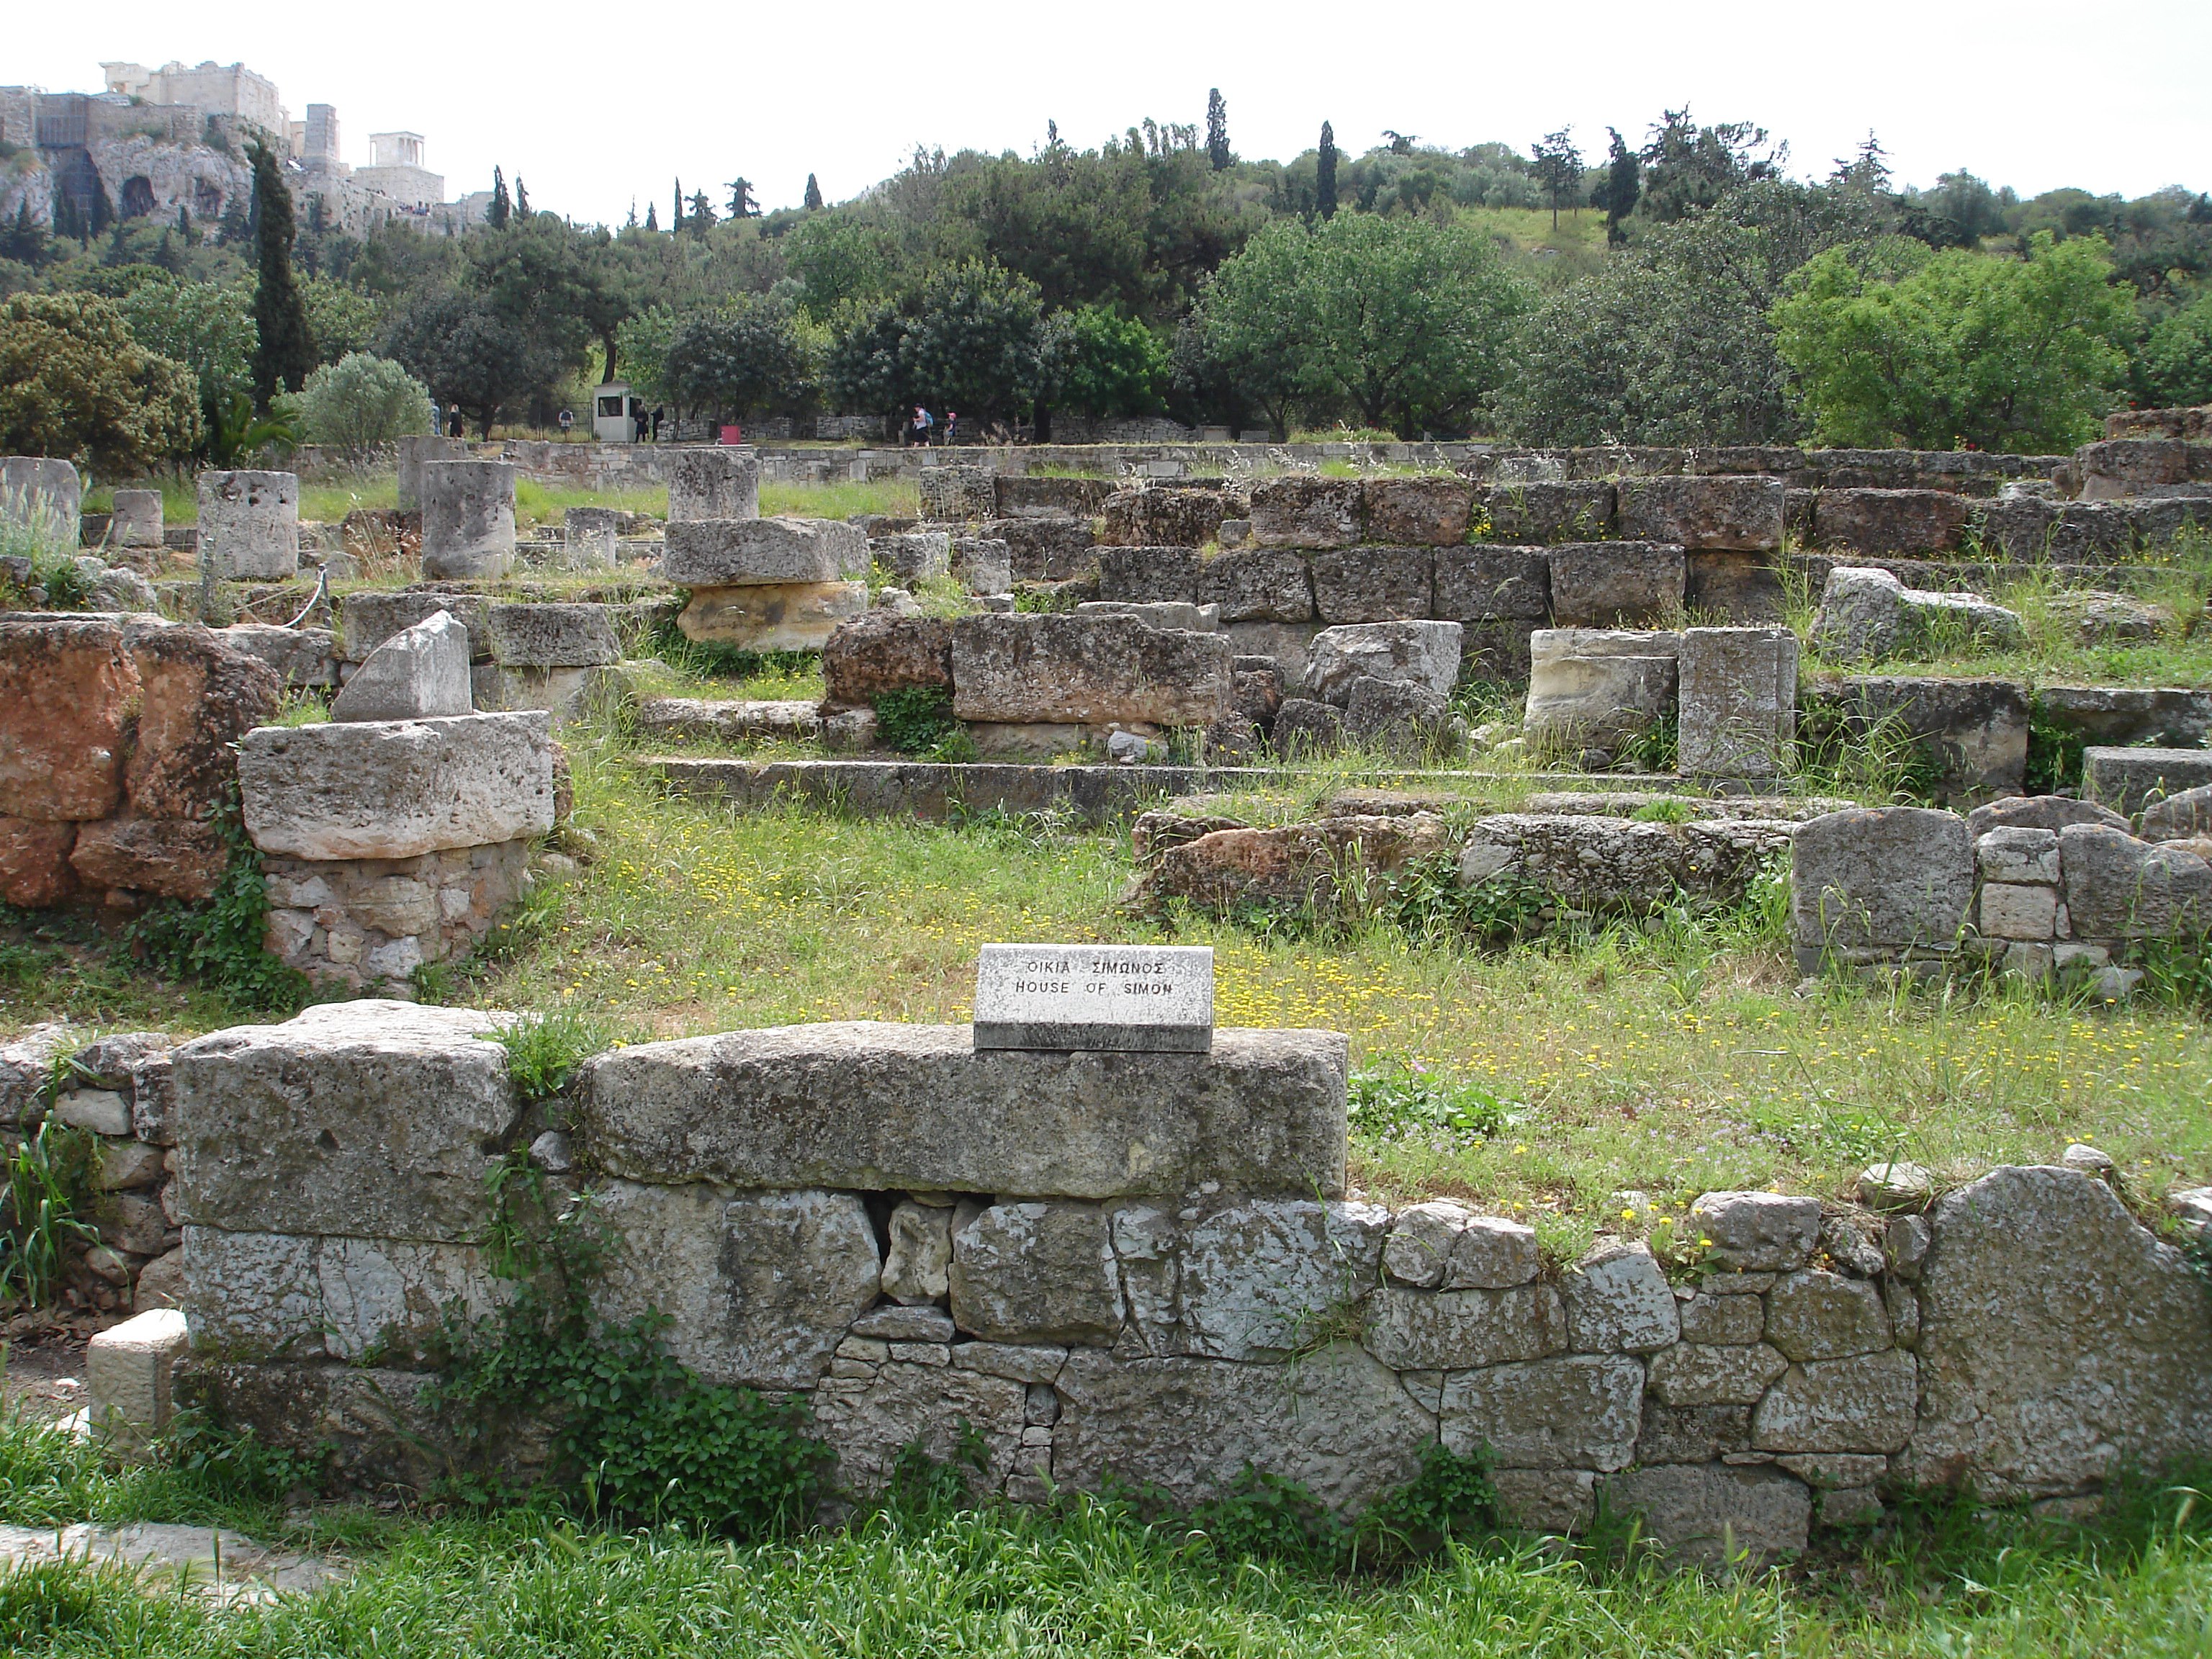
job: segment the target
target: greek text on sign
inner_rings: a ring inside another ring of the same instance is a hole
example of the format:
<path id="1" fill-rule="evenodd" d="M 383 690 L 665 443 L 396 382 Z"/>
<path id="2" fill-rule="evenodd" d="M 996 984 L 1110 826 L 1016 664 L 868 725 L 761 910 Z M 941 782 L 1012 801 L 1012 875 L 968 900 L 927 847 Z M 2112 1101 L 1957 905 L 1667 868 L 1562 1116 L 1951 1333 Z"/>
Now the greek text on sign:
<path id="1" fill-rule="evenodd" d="M 1085 945 L 992 945 L 981 947 L 973 1027 L 976 1048 L 1105 1049 L 1189 1053 L 1210 1052 L 1213 1020 L 1213 953 L 1211 947 Z"/>

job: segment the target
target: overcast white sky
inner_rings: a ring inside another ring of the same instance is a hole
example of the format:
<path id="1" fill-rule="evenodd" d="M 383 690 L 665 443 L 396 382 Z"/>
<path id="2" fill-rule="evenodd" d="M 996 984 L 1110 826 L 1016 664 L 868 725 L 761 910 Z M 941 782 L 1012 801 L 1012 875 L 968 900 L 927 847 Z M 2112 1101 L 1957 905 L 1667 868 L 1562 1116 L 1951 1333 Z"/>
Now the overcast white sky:
<path id="1" fill-rule="evenodd" d="M 1222 88 L 1239 154 L 1285 159 L 1312 143 L 1324 118 L 1355 154 L 1390 127 L 1455 148 L 1494 138 L 1518 147 L 1569 123 L 1587 154 L 1602 149 L 1608 123 L 1636 142 L 1664 106 L 1687 104 L 1701 119 L 1753 118 L 1790 143 L 1794 172 L 1820 172 L 1874 129 L 1907 183 L 1961 167 L 2029 194 L 2064 185 L 2136 196 L 2172 182 L 2212 190 L 2212 0 L 2136 0 L 2126 6 L 2023 0 L 2002 7 L 1863 0 L 1846 4 L 1590 3 L 1278 5 L 987 3 L 635 4 L 247 6 L 104 0 L 95 6 L 21 8 L 0 38 L 0 82 L 97 91 L 101 59 L 243 61 L 275 81 L 295 118 L 311 100 L 337 107 L 347 161 L 366 163 L 371 131 L 417 130 L 451 197 L 488 185 L 495 162 L 526 179 L 533 205 L 613 222 L 670 195 L 672 177 L 714 188 L 743 173 L 767 207 L 798 204 L 810 170 L 835 201 L 893 171 L 915 143 L 1029 152 L 1054 118 L 1066 139 L 1088 147 L 1143 118 L 1200 123 L 1210 85 Z"/>

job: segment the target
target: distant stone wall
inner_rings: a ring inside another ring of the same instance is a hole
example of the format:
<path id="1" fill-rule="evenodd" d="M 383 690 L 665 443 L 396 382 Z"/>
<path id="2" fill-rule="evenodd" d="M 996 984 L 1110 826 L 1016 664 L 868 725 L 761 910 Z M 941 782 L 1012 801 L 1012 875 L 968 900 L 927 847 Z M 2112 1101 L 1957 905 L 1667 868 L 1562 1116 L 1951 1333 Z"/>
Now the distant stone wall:
<path id="1" fill-rule="evenodd" d="M 486 1269 L 487 1169 L 501 1147 L 526 1145 L 557 1187 L 589 1196 L 613 1243 L 592 1294 L 610 1318 L 665 1312 L 672 1352 L 701 1377 L 804 1399 L 847 1492 L 878 1492 L 907 1445 L 945 1457 L 973 1436 L 987 1488 L 1019 1501 L 1118 1479 L 1192 1501 L 1221 1492 L 1249 1467 L 1304 1482 L 1333 1508 L 1357 1509 L 1413 1477 L 1428 1445 L 1492 1455 L 1508 1514 L 1548 1531 L 1584 1524 L 1602 1493 L 1686 1553 L 1799 1549 L 1815 1524 L 1863 1525 L 1901 1487 L 1969 1482 L 1985 1499 L 2080 1503 L 2125 1462 L 2153 1467 L 2199 1455 L 2212 1434 L 2212 1303 L 2176 1248 L 2157 1242 L 2101 1181 L 2072 1168 L 2001 1169 L 1948 1195 L 1897 1182 L 1873 1193 L 1899 1213 L 1765 1193 L 1706 1194 L 1680 1218 L 1696 1265 L 1672 1274 L 1634 1238 L 1607 1238 L 1575 1264 L 1547 1262 L 1526 1224 L 1437 1201 L 1391 1212 L 1346 1189 L 1346 1040 L 1325 1031 L 1218 1031 L 1210 1055 L 976 1051 L 966 1027 L 839 1024 L 743 1032 L 629 1048 L 591 1060 L 556 1122 L 518 1100 L 487 1013 L 356 1002 L 199 1038 L 173 1056 L 190 1366 L 184 1389 L 276 1444 L 323 1454 L 343 1479 L 422 1483 L 442 1472 L 453 1431 L 426 1399 L 446 1309 L 490 1310 L 504 1292 Z"/>

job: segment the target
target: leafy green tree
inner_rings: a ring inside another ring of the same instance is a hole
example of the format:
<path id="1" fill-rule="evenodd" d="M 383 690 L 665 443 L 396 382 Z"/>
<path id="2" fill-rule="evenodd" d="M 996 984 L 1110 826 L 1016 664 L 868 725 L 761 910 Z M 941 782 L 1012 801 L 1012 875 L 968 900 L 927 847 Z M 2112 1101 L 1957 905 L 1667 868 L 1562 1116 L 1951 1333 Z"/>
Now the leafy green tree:
<path id="1" fill-rule="evenodd" d="M 1179 365 L 1179 376 L 1194 390 L 1211 386 L 1217 398 L 1260 408 L 1278 440 L 1288 437 L 1294 412 L 1309 389 L 1309 339 L 1302 314 L 1286 301 L 1304 281 L 1310 250 L 1293 221 L 1270 225 L 1249 240 L 1236 258 L 1224 263 L 1199 303 Z"/>
<path id="2" fill-rule="evenodd" d="M 1209 90 L 1206 126 L 1206 147 L 1210 167 L 1216 172 L 1225 171 L 1232 165 L 1233 157 L 1227 131 L 1225 102 L 1218 88 L 1215 88 Z"/>
<path id="3" fill-rule="evenodd" d="M 1583 166 L 1582 155 L 1571 138 L 1571 127 L 1548 133 L 1532 149 L 1533 165 L 1551 210 L 1553 229 L 1558 228 L 1558 215 L 1562 205 L 1571 203 L 1580 205 Z"/>
<path id="4" fill-rule="evenodd" d="M 253 392 L 257 407 L 265 410 L 278 391 L 297 392 L 319 361 L 292 260 L 295 231 L 292 201 L 272 154 L 265 145 L 256 144 L 252 150 L 257 278 L 253 309 L 258 337 L 252 364 Z"/>
<path id="5" fill-rule="evenodd" d="M 1607 170 L 1604 180 L 1593 193 L 1592 204 L 1606 212 L 1608 246 L 1618 246 L 1627 240 L 1624 222 L 1638 206 L 1641 191 L 1641 164 L 1636 153 L 1629 149 L 1618 129 L 1608 127 L 1609 141 Z"/>
<path id="6" fill-rule="evenodd" d="M 1788 154 L 1787 144 L 1771 145 L 1766 131 L 1749 123 L 1726 123 L 1698 127 L 1686 110 L 1667 111 L 1639 157 L 1642 173 L 1641 202 L 1646 216 L 1656 222 L 1670 222 L 1717 205 L 1731 193 L 1754 181 L 1779 178 Z"/>
<path id="7" fill-rule="evenodd" d="M 1338 173 L 1339 155 L 1331 124 L 1325 120 L 1322 125 L 1317 155 L 1316 173 L 1316 205 L 1317 213 L 1324 221 L 1334 217 L 1338 207 Z"/>
<path id="8" fill-rule="evenodd" d="M 2122 346 L 2135 322 L 2128 296 L 2112 285 L 2112 261 L 2101 237 L 2078 237 L 2062 243 L 2045 231 L 2031 238 L 2024 260 L 1952 250 L 1925 253 L 1908 244 L 1886 250 L 1881 261 L 1835 248 L 1812 259 L 1774 310 L 1780 356 L 1797 373 L 1817 441 L 1852 447 L 1976 447 L 2033 453 L 2061 451 L 2093 438 L 2127 367 Z"/>
<path id="9" fill-rule="evenodd" d="M 703 191 L 694 191 L 684 216 L 683 228 L 696 238 L 704 238 L 718 222 L 712 203 Z"/>
<path id="10" fill-rule="evenodd" d="M 534 398 L 546 395 L 563 368 L 557 355 L 538 345 L 482 295 L 450 288 L 417 294 L 389 318 L 379 338 L 379 354 L 396 360 L 428 386 L 441 404 L 459 404 L 486 439 L 501 415 L 523 408 Z"/>
<path id="11" fill-rule="evenodd" d="M 1051 366 L 1048 397 L 1052 403 L 1095 417 L 1137 416 L 1158 413 L 1170 369 L 1168 352 L 1153 331 L 1141 322 L 1097 307 L 1086 307 L 1054 315 L 1048 327 L 1048 353 Z"/>
<path id="12" fill-rule="evenodd" d="M 2212 403 L 2212 290 L 2206 290 L 2187 306 L 2167 315 L 2151 328 L 2138 356 L 2135 374 L 2141 399 L 2148 406 L 2191 406 Z"/>
<path id="13" fill-rule="evenodd" d="M 604 229 L 579 230 L 549 212 L 516 220 L 506 229 L 468 240 L 469 283 L 537 344 L 574 370 L 584 368 L 587 347 L 595 341 L 600 347 L 602 376 L 611 379 L 618 363 L 620 324 L 636 309 L 641 283 L 629 257 Z"/>
<path id="14" fill-rule="evenodd" d="M 741 176 L 728 182 L 730 217 L 733 220 L 760 216 L 761 210 L 750 180 Z"/>
<path id="15" fill-rule="evenodd" d="M 158 462 L 189 454 L 201 439 L 198 392 L 190 368 L 147 350 L 133 337 L 118 306 L 106 298 L 80 292 L 17 295 L 0 305 L 0 453 L 84 459 L 123 476 L 142 473 Z"/>
<path id="16" fill-rule="evenodd" d="M 191 368 L 202 397 L 226 400 L 231 394 L 250 392 L 257 335 L 251 289 L 243 281 L 224 283 L 162 281 L 141 283 L 117 300 L 117 307 L 133 339 L 146 349 Z"/>
<path id="17" fill-rule="evenodd" d="M 890 228 L 834 214 L 802 222 L 784 239 L 786 263 L 801 284 L 799 304 L 812 319 L 825 322 L 847 304 L 874 302 L 895 290 L 899 266 L 896 234 Z"/>
<path id="18" fill-rule="evenodd" d="M 1223 267 L 1207 306 L 1220 319 L 1230 355 L 1246 342 L 1260 362 L 1291 360 L 1299 394 L 1348 405 L 1366 426 L 1390 427 L 1407 434 L 1460 427 L 1498 386 L 1514 320 L 1531 301 L 1528 289 L 1502 262 L 1491 239 L 1468 228 L 1414 218 L 1343 214 L 1311 229 L 1286 220 L 1269 227 Z"/>
<path id="19" fill-rule="evenodd" d="M 304 441 L 330 446 L 359 454 L 404 435 L 423 434 L 430 431 L 429 390 L 396 362 L 356 351 L 310 374 L 297 400 L 300 432 Z"/>
<path id="20" fill-rule="evenodd" d="M 715 418 L 752 412 L 787 413 L 806 404 L 816 386 L 815 352 L 788 303 L 769 296 L 745 295 L 717 313 L 688 317 L 677 325 L 669 342 L 662 379 L 668 393 L 682 409 L 711 413 Z"/>
<path id="21" fill-rule="evenodd" d="M 833 396 L 845 407 L 895 414 L 914 401 L 954 409 L 980 424 L 1017 416 L 1045 390 L 1047 368 L 1042 303 L 1034 283 L 981 260 L 939 270 L 900 300 L 848 310 L 834 333 L 823 374 Z"/>
<path id="22" fill-rule="evenodd" d="M 379 329 L 381 311 L 374 297 L 368 293 L 325 276 L 313 276 L 302 284 L 302 296 L 311 331 L 323 363 L 333 363 L 351 354 L 367 349 Z"/>

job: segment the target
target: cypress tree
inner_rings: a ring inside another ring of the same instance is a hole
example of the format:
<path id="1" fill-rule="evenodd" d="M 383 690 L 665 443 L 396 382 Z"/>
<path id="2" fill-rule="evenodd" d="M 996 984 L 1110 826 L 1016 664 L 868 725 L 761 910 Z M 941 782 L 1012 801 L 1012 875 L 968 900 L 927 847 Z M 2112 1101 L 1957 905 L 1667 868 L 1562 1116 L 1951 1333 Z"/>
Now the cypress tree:
<path id="1" fill-rule="evenodd" d="M 526 190 L 521 177 L 518 174 L 514 190 L 514 212 L 518 216 L 527 218 L 531 213 Z"/>
<path id="2" fill-rule="evenodd" d="M 1316 174 L 1317 210 L 1323 220 L 1332 218 L 1337 209 L 1337 173 L 1339 155 L 1331 124 L 1325 120 L 1321 131 Z"/>
<path id="3" fill-rule="evenodd" d="M 680 176 L 675 179 L 674 206 L 671 228 L 672 233 L 680 234 L 684 228 L 684 198 L 682 191 Z"/>
<path id="4" fill-rule="evenodd" d="M 657 221 L 657 204 L 649 203 L 644 227 L 646 232 L 657 234 L 659 228 Z"/>
<path id="5" fill-rule="evenodd" d="M 494 188 L 486 215 L 486 223 L 494 230 L 505 229 L 512 216 L 512 204 L 501 167 L 495 166 Z"/>
<path id="6" fill-rule="evenodd" d="M 1206 148 L 1212 169 L 1217 172 L 1226 170 L 1231 164 L 1231 155 L 1226 125 L 1225 104 L 1218 88 L 1209 90 L 1206 119 Z"/>
<path id="7" fill-rule="evenodd" d="M 316 354 L 301 294 L 295 277 L 293 254 L 295 230 L 292 201 L 271 151 L 258 143 L 252 148 L 254 237 L 258 270 L 253 313 L 258 335 L 252 368 L 256 404 L 265 410 L 277 391 L 297 392 L 316 365 Z"/>
<path id="8" fill-rule="evenodd" d="M 1622 223 L 1635 209 L 1640 196 L 1640 168 L 1637 155 L 1628 149 L 1618 130 L 1607 127 L 1610 137 L 1607 176 L 1597 192 L 1603 199 L 1593 202 L 1606 211 L 1608 244 L 1616 246 L 1626 240 Z"/>
<path id="9" fill-rule="evenodd" d="M 815 174 L 809 173 L 803 200 L 803 209 L 807 211 L 820 210 L 824 205 L 824 200 Z"/>

